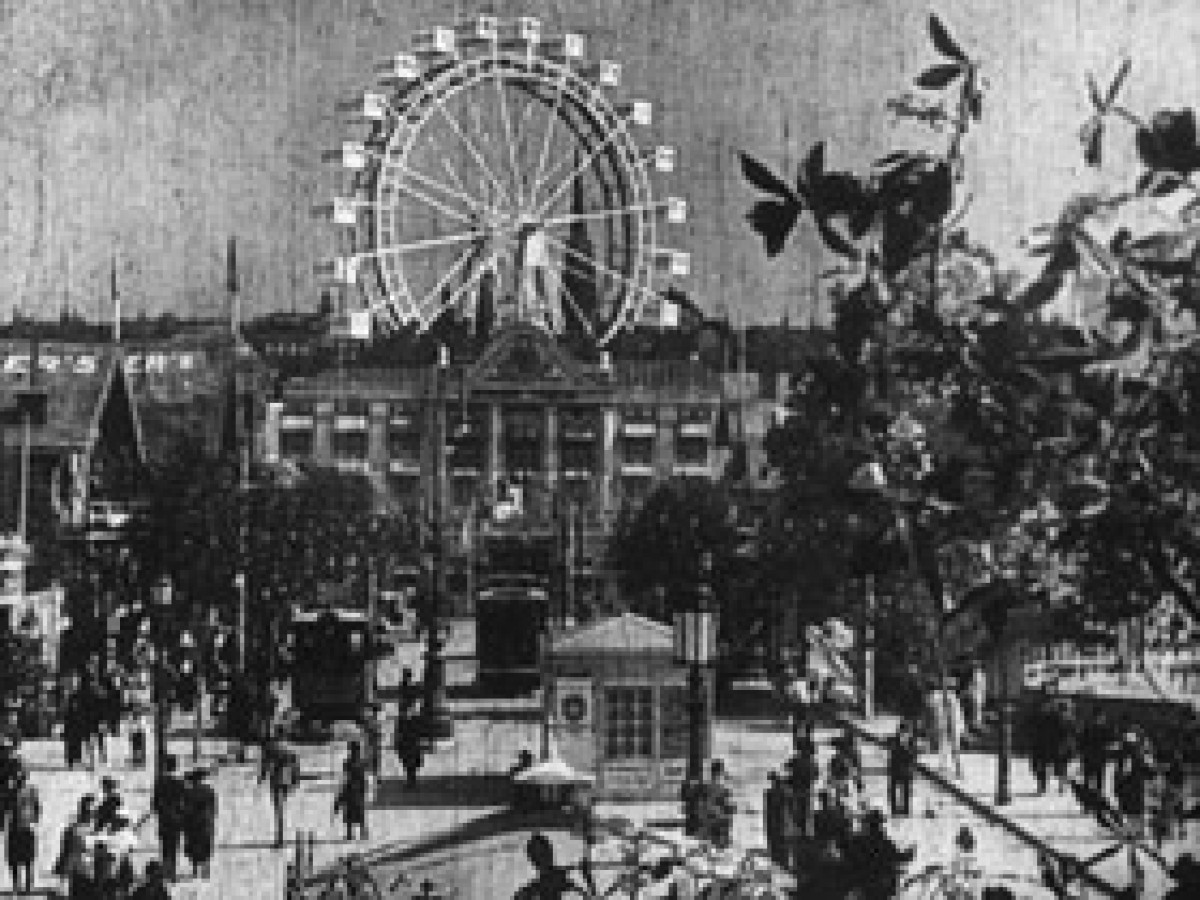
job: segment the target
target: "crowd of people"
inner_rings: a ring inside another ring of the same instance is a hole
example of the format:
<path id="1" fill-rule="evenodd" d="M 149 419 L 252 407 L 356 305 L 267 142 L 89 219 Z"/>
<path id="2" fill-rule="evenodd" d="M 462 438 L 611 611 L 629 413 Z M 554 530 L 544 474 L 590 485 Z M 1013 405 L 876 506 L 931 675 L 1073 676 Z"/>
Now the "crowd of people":
<path id="1" fill-rule="evenodd" d="M 784 773 L 770 772 L 762 806 L 769 856 L 777 865 L 798 875 L 801 891 L 816 896 L 843 896 L 856 888 L 865 898 L 892 897 L 901 867 L 912 859 L 914 850 L 900 850 L 887 834 L 884 808 L 868 801 L 864 789 L 861 754 L 853 732 L 845 730 L 833 741 L 832 754 L 823 768 L 820 763 L 812 720 L 802 723 L 794 737 L 794 752 L 784 765 Z M 900 785 L 906 777 L 909 787 L 906 796 L 911 796 L 911 775 L 893 769 L 889 752 L 889 794 L 893 799 L 892 812 L 907 814 L 907 800 L 897 809 L 902 790 L 892 791 L 893 773 Z"/>
<path id="2" fill-rule="evenodd" d="M 77 900 L 161 900 L 170 896 L 166 886 L 173 873 L 173 855 L 151 861 L 138 873 L 132 856 L 141 841 L 140 830 L 153 815 L 159 817 L 160 835 L 175 829 L 175 848 L 182 835 L 184 851 L 197 873 L 205 873 L 212 854 L 216 804 L 216 793 L 205 783 L 206 772 L 194 769 L 186 778 L 177 782 L 171 814 L 165 813 L 164 795 L 157 784 L 151 810 L 138 816 L 125 803 L 118 780 L 109 776 L 101 778 L 99 794 L 89 792 L 80 798 L 73 818 L 63 830 L 52 870 L 61 881 L 67 897 Z M 0 744 L 0 821 L 6 834 L 5 848 L 14 894 L 29 894 L 35 890 L 34 873 L 39 851 L 37 834 L 42 812 L 41 799 L 15 744 L 7 739 Z"/>
<path id="3" fill-rule="evenodd" d="M 1099 710 L 1080 715 L 1066 702 L 1050 701 L 1034 709 L 1026 722 L 1028 759 L 1040 794 L 1049 790 L 1052 776 L 1060 792 L 1072 789 L 1086 810 L 1102 820 L 1111 809 L 1120 814 L 1122 824 L 1152 839 L 1160 850 L 1166 841 L 1184 837 L 1186 819 L 1196 813 L 1185 805 L 1185 733 L 1160 738 L 1157 746 L 1143 727 L 1135 722 L 1115 723 Z"/>

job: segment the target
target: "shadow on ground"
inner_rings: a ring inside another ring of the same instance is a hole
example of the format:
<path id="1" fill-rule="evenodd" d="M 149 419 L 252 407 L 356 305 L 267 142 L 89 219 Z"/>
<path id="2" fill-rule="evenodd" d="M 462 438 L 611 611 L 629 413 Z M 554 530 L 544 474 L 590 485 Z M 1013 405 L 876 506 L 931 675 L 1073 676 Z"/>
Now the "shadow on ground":
<path id="1" fill-rule="evenodd" d="M 439 808 L 505 806 L 512 800 L 512 788 L 509 779 L 502 775 L 463 775 L 454 774 L 420 777 L 415 786 L 409 787 L 403 777 L 381 778 L 372 807 L 377 808 L 435 807 Z"/>

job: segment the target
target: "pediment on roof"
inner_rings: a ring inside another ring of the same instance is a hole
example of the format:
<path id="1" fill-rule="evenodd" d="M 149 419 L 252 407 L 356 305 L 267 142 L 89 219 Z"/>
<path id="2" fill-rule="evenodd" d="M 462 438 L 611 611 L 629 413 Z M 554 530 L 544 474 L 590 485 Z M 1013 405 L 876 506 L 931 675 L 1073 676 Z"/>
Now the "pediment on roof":
<path id="1" fill-rule="evenodd" d="M 468 381 L 473 388 L 490 386 L 574 384 L 590 380 L 590 376 L 566 350 L 544 331 L 530 325 L 516 325 L 503 330 L 485 350 L 468 373 Z"/>
<path id="2" fill-rule="evenodd" d="M 557 655 L 604 655 L 629 653 L 640 654 L 644 653 L 670 655 L 673 651 L 673 632 L 672 627 L 633 613 L 627 613 L 600 620 L 562 633 L 553 640 L 552 654 Z"/>

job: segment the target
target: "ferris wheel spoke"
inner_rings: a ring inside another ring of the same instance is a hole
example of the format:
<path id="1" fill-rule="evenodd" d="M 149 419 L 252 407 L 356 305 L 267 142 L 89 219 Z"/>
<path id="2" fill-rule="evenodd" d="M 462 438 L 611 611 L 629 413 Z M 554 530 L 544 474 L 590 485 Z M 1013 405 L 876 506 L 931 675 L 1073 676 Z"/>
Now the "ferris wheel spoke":
<path id="1" fill-rule="evenodd" d="M 520 177 L 517 162 L 516 142 L 513 129 L 513 125 L 507 100 L 507 95 L 502 78 L 497 74 L 494 79 L 505 137 L 510 173 L 513 179 L 513 187 L 518 207 L 523 203 Z"/>
<path id="2" fill-rule="evenodd" d="M 601 142 L 591 149 L 581 162 L 575 166 L 573 170 L 559 182 L 557 186 L 549 195 L 547 199 L 538 205 L 537 209 L 538 215 L 544 215 L 566 192 L 571 185 L 591 167 L 597 158 L 611 146 L 614 141 L 624 133 L 627 128 L 627 122 L 622 120 L 615 126 Z M 546 181 L 550 179 L 548 174 Z"/>
<path id="3" fill-rule="evenodd" d="M 444 156 L 441 159 L 442 168 L 449 177 L 455 188 L 464 193 L 468 191 L 461 178 L 452 166 L 448 157 Z"/>
<path id="4" fill-rule="evenodd" d="M 482 235 L 477 231 L 469 231 L 446 235 L 378 248 L 370 251 L 354 254 L 357 259 L 374 258 L 386 255 L 401 254 L 470 241 L 478 241 Z"/>
<path id="5" fill-rule="evenodd" d="M 555 245 L 568 255 L 573 257 L 586 265 L 590 266 L 614 279 L 624 283 L 632 289 L 648 297 L 658 299 L 651 290 L 623 273 L 609 267 L 572 247 L 568 244 L 545 233 L 545 240 Z"/>
<path id="6" fill-rule="evenodd" d="M 477 146 L 463 130 L 459 123 L 452 118 L 444 105 L 439 105 L 439 111 L 451 130 L 455 133 L 484 175 L 496 189 L 506 203 L 509 199 L 509 193 L 490 168 Z M 476 121 L 477 130 L 482 130 Z"/>
<path id="7" fill-rule="evenodd" d="M 474 224 L 470 216 L 445 204 L 401 180 L 392 182 L 398 190 L 420 201 L 448 217 L 469 225 Z M 400 204 L 377 204 L 381 208 L 398 208 Z"/>
<path id="8" fill-rule="evenodd" d="M 525 96 L 522 110 L 517 121 L 517 133 L 519 137 L 519 144 L 518 149 L 521 161 L 525 161 L 525 153 L 528 143 L 527 136 L 529 135 L 531 114 L 536 104 Z"/>
<path id="9" fill-rule="evenodd" d="M 494 251 L 485 259 L 476 265 L 474 272 L 446 299 L 443 308 L 451 308 L 457 304 L 464 294 L 473 288 L 482 278 L 487 273 L 493 271 L 494 267 L 500 256 L 500 251 Z"/>
<path id="10" fill-rule="evenodd" d="M 662 200 L 619 208 L 593 211 L 588 213 L 575 213 L 552 217 L 544 219 L 539 223 L 542 227 L 564 225 L 587 221 L 617 218 L 634 215 L 638 213 L 653 211 L 668 207 L 668 201 Z"/>
<path id="11" fill-rule="evenodd" d="M 595 338 L 595 331 L 589 316 L 582 311 L 571 292 L 564 287 L 559 293 L 566 301 L 587 334 L 589 338 Z"/>
<path id="12" fill-rule="evenodd" d="M 543 176 L 548 159 L 555 122 L 560 117 L 566 86 L 566 77 L 564 73 L 557 82 L 554 104 L 549 113 L 531 189 L 531 200 L 535 197 L 543 182 Z"/>
<path id="13" fill-rule="evenodd" d="M 397 167 L 401 173 L 419 182 L 424 186 L 432 190 L 440 191 L 464 204 L 473 212 L 487 212 L 491 211 L 487 204 L 414 169 L 406 166 Z"/>
<path id="14" fill-rule="evenodd" d="M 427 292 L 418 305 L 418 312 L 423 317 L 425 310 L 431 306 L 431 300 L 436 301 L 442 292 L 464 266 L 468 265 L 473 257 L 477 254 L 477 248 L 472 247 L 463 251 L 456 260 L 446 271 L 436 284 Z"/>

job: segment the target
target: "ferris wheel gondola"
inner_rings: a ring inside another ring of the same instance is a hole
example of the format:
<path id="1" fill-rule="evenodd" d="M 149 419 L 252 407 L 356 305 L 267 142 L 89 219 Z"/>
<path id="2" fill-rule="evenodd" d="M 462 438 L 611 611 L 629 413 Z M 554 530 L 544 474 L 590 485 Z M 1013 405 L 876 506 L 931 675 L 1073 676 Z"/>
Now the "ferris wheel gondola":
<path id="1" fill-rule="evenodd" d="M 610 60 L 587 63 L 583 35 L 545 36 L 538 20 L 526 16 L 509 21 L 481 15 L 453 28 L 439 27 L 415 35 L 411 48 L 380 63 L 377 86 L 339 107 L 358 134 L 326 156 L 348 175 L 348 191 L 318 209 L 340 230 L 343 252 L 318 268 L 331 282 L 342 284 L 384 331 L 407 325 L 423 332 L 448 311 L 467 321 L 528 322 L 557 333 L 575 329 L 603 345 L 658 302 L 655 280 L 681 278 L 689 272 L 688 254 L 658 246 L 661 226 L 686 222 L 688 204 L 680 197 L 657 197 L 651 178 L 676 171 L 675 148 L 661 145 L 643 154 L 634 134 L 653 126 L 653 106 L 645 100 L 622 101 L 613 96 L 622 80 L 622 66 Z"/>

